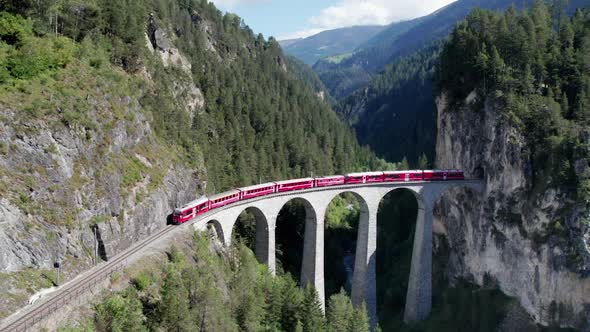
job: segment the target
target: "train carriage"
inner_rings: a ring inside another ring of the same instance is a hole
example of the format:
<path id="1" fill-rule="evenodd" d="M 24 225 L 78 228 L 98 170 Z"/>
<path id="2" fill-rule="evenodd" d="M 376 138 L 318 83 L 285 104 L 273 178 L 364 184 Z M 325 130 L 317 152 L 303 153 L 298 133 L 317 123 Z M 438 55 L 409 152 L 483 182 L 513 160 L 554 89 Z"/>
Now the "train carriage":
<path id="1" fill-rule="evenodd" d="M 240 200 L 240 191 L 236 189 L 209 197 L 209 209 L 212 209 L 226 205 Z"/>
<path id="2" fill-rule="evenodd" d="M 276 189 L 275 183 L 266 183 L 262 184 L 246 187 L 240 188 L 237 189 L 240 191 L 240 200 L 248 199 L 266 195 L 274 193 Z"/>
<path id="3" fill-rule="evenodd" d="M 365 172 L 361 173 L 350 173 L 345 175 L 345 184 L 349 184 L 372 183 L 383 182 L 383 172 Z"/>
<path id="4" fill-rule="evenodd" d="M 464 174 L 465 173 L 461 170 L 448 170 L 447 173 L 447 179 L 452 180 L 463 180 L 465 179 Z"/>
<path id="5" fill-rule="evenodd" d="M 406 170 L 402 171 L 384 171 L 383 182 L 400 182 L 419 181 L 423 181 L 423 172 L 418 170 Z"/>
<path id="6" fill-rule="evenodd" d="M 314 182 L 314 178 L 304 178 L 300 179 L 296 179 L 275 182 L 276 188 L 276 192 L 283 192 L 295 190 L 299 190 L 313 188 Z"/>
<path id="7" fill-rule="evenodd" d="M 429 180 L 433 181 L 440 180 L 463 180 L 464 176 L 463 171 L 459 170 L 425 170 L 424 173 L 424 180 Z"/>
<path id="8" fill-rule="evenodd" d="M 209 199 L 205 197 L 202 197 L 198 199 L 188 203 L 181 207 L 174 210 L 172 218 L 172 222 L 175 224 L 180 224 L 186 222 L 191 219 L 209 210 Z"/>
<path id="9" fill-rule="evenodd" d="M 316 187 L 321 187 L 339 185 L 343 185 L 345 182 L 345 177 L 342 175 L 335 175 L 337 176 L 332 176 L 316 177 L 314 180 L 315 184 L 313 185 Z"/>

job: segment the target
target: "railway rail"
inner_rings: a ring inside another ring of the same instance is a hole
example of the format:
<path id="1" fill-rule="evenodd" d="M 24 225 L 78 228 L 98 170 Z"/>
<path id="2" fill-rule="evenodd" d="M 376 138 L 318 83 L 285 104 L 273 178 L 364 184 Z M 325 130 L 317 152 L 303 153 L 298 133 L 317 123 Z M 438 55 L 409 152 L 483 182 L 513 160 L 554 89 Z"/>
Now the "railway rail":
<path id="1" fill-rule="evenodd" d="M 127 264 L 127 259 L 131 256 L 143 249 L 155 240 L 164 236 L 174 229 L 174 226 L 168 225 L 155 233 L 147 237 L 132 247 L 116 256 L 111 260 L 97 266 L 87 274 L 75 279 L 64 285 L 64 287 L 49 295 L 47 299 L 36 306 L 34 306 L 20 316 L 5 325 L 0 327 L 0 331 L 5 332 L 15 332 L 26 331 L 63 306 L 68 304 L 75 300 L 81 295 L 85 293 L 98 283 L 104 280 L 114 272 L 122 270 Z"/>

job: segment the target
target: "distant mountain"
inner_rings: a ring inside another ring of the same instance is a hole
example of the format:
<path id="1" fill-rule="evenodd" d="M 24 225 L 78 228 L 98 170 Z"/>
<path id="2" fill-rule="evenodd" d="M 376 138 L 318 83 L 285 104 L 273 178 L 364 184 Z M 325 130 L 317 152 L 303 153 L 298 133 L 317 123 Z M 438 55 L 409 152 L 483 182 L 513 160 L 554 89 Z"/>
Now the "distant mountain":
<path id="1" fill-rule="evenodd" d="M 342 54 L 321 59 L 314 65 L 314 69 L 318 74 L 333 97 L 339 100 L 343 99 L 357 89 L 367 85 L 373 76 L 384 69 L 386 64 L 390 63 L 401 56 L 409 55 L 427 43 L 445 36 L 450 32 L 455 23 L 465 18 L 471 9 L 478 7 L 493 10 L 504 10 L 514 3 L 519 8 L 530 5 L 533 0 L 459 0 L 426 16 L 408 21 L 390 24 L 358 47 L 353 54 Z M 590 6 L 590 0 L 570 0 L 567 9 L 570 14 L 575 8 Z"/>
<path id="2" fill-rule="evenodd" d="M 303 39 L 294 39 L 278 41 L 285 53 L 293 56 L 303 61 L 307 64 L 311 66 L 318 60 L 324 57 L 353 52 L 357 47 L 369 40 L 382 30 L 385 26 L 372 25 L 368 26 L 355 26 L 325 31 Z"/>
<path id="3" fill-rule="evenodd" d="M 304 39 L 302 38 L 296 38 L 292 39 L 288 39 L 279 41 L 280 46 L 283 48 L 288 47 L 288 46 L 300 41 Z"/>

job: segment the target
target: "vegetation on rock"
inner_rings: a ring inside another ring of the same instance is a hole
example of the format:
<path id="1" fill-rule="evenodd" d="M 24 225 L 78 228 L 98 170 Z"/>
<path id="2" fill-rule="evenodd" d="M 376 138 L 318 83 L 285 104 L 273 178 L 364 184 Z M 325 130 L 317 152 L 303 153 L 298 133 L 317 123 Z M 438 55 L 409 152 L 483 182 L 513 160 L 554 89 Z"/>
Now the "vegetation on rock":
<path id="1" fill-rule="evenodd" d="M 534 1 L 529 12 L 517 12 L 513 6 L 503 14 L 482 10 L 474 10 L 467 19 L 455 28 L 441 55 L 441 61 L 437 71 L 437 88 L 449 97 L 451 103 L 461 102 L 472 92 L 477 96 L 475 102 L 484 107 L 483 103 L 490 101 L 503 110 L 505 121 L 519 129 L 524 135 L 530 154 L 531 174 L 534 185 L 533 192 L 541 193 L 550 187 L 564 191 L 575 201 L 587 204 L 590 200 L 590 157 L 588 153 L 588 126 L 590 119 L 590 11 L 579 8 L 571 18 L 565 15 L 561 6 L 547 7 L 543 1 Z"/>

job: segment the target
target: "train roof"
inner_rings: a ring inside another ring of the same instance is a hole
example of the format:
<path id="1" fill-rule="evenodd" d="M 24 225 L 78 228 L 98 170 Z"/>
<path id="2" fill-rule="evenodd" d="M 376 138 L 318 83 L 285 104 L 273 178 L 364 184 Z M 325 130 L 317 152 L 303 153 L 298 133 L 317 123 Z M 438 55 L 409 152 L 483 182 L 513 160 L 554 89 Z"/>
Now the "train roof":
<path id="1" fill-rule="evenodd" d="M 217 194 L 209 197 L 209 200 L 213 200 L 218 199 L 229 195 L 236 194 L 237 194 L 241 191 L 237 189 L 233 189 L 222 193 Z"/>
<path id="2" fill-rule="evenodd" d="M 318 176 L 314 178 L 316 179 L 327 179 L 340 178 L 345 176 L 342 175 L 333 175 L 329 176 Z"/>
<path id="3" fill-rule="evenodd" d="M 295 179 L 279 181 L 273 182 L 276 184 L 286 184 L 296 182 L 309 181 L 313 181 L 313 178 L 309 177 L 310 178 L 305 178 Z"/>
<path id="4" fill-rule="evenodd" d="M 249 186 L 247 187 L 237 188 L 237 190 L 244 191 L 256 189 L 268 187 L 270 186 L 274 186 L 276 184 L 273 182 L 269 182 L 267 183 L 261 184 Z"/>
<path id="5" fill-rule="evenodd" d="M 403 174 L 408 173 L 421 172 L 421 170 L 403 170 L 399 171 L 385 171 L 382 173 L 387 174 Z"/>
<path id="6" fill-rule="evenodd" d="M 205 196 L 203 196 L 190 202 L 180 207 L 175 209 L 176 210 L 180 211 L 189 208 L 194 207 L 201 204 L 207 202 L 209 199 Z"/>
<path id="7" fill-rule="evenodd" d="M 360 172 L 356 173 L 349 173 L 345 175 L 348 176 L 353 177 L 364 176 L 362 175 L 369 176 L 374 176 L 381 175 L 384 173 L 382 172 Z"/>

